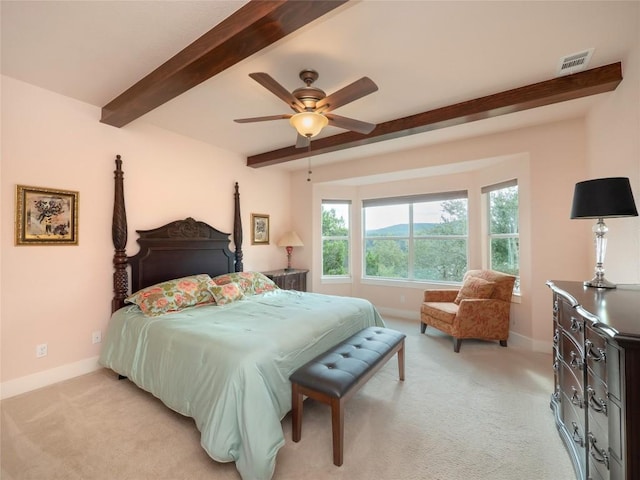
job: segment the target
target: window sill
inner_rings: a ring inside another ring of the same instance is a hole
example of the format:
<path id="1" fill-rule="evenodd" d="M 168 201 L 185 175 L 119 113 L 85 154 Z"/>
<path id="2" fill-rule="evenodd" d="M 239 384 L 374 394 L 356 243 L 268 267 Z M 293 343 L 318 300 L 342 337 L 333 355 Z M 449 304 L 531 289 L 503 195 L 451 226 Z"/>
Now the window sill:
<path id="1" fill-rule="evenodd" d="M 352 277 L 348 276 L 324 276 L 322 277 L 321 278 L 321 284 L 349 284 L 353 283 Z"/>
<path id="2" fill-rule="evenodd" d="M 360 283 L 366 285 L 374 285 L 396 287 L 421 289 L 422 290 L 429 288 L 460 288 L 462 284 L 461 283 L 435 282 L 413 280 L 397 279 L 386 279 L 362 278 Z"/>

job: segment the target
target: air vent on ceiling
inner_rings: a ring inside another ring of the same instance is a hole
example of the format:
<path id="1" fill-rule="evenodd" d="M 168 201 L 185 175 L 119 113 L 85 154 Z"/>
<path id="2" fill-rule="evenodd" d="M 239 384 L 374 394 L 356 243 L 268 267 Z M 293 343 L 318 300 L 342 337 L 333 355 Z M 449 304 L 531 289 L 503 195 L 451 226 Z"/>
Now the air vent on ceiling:
<path id="1" fill-rule="evenodd" d="M 593 48 L 587 50 L 562 57 L 558 65 L 557 76 L 562 76 L 575 73 L 584 70 L 587 66 L 595 49 Z"/>

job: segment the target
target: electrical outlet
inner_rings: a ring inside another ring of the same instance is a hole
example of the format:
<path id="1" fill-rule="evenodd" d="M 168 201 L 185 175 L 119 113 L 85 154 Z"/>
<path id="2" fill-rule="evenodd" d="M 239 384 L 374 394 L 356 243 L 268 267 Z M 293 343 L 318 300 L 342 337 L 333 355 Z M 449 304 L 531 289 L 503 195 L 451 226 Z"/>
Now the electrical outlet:
<path id="1" fill-rule="evenodd" d="M 40 344 L 36 346 L 36 357 L 39 358 L 46 356 L 48 353 L 48 348 L 47 344 Z"/>
<path id="2" fill-rule="evenodd" d="M 101 343 L 101 332 L 99 329 L 98 331 L 94 331 L 92 334 L 92 343 L 94 344 Z"/>

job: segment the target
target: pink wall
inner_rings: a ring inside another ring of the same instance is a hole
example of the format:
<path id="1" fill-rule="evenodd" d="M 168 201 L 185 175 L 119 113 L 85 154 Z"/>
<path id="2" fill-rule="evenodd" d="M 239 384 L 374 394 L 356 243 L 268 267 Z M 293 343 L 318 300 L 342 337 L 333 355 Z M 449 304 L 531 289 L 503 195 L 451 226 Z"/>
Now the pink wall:
<path id="1" fill-rule="evenodd" d="M 92 331 L 105 330 L 110 314 L 112 262 L 111 219 L 113 204 L 113 175 L 115 154 L 121 154 L 124 160 L 125 191 L 129 230 L 128 255 L 137 252 L 135 229 L 152 228 L 176 219 L 192 216 L 227 232 L 233 232 L 233 185 L 236 180 L 240 184 L 242 216 L 244 227 L 244 264 L 246 270 L 262 270 L 284 267 L 285 254 L 273 241 L 267 246 L 251 246 L 249 228 L 251 212 L 270 214 L 271 236 L 274 240 L 289 228 L 289 174 L 273 169 L 252 169 L 245 166 L 245 160 L 237 155 L 145 124 L 141 120 L 119 130 L 99 123 L 100 109 L 2 76 L 2 154 L 0 190 L 2 215 L 1 252 L 2 265 L 0 294 L 2 395 L 8 396 L 95 369 L 100 345 L 91 344 Z M 79 246 L 14 246 L 13 226 L 16 184 L 79 191 Z M 48 356 L 36 359 L 35 346 L 42 343 L 48 343 Z"/>
<path id="2" fill-rule="evenodd" d="M 638 18 L 636 32 L 637 40 L 635 47 L 629 50 L 628 55 L 623 61 L 623 81 L 616 90 L 616 95 L 606 97 L 587 118 L 587 178 L 595 178 L 611 176 L 626 176 L 630 178 L 637 206 L 640 210 L 640 2 L 637 6 Z M 610 219 L 605 222 L 609 228 L 607 251 L 605 261 L 606 277 L 615 283 L 640 283 L 640 217 L 632 218 Z M 593 225 L 590 221 L 583 221 L 585 229 L 590 230 Z"/>

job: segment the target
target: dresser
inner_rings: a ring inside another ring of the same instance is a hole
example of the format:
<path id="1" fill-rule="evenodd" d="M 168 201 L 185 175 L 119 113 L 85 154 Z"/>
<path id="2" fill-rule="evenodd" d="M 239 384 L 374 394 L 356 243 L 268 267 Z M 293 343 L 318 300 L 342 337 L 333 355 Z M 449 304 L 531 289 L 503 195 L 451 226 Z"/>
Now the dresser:
<path id="1" fill-rule="evenodd" d="M 553 357 L 554 391 L 551 397 L 551 404 L 559 434 L 566 447 L 579 480 L 640 480 L 640 285 L 619 285 L 617 289 L 596 289 L 583 286 L 581 282 L 561 281 L 547 281 L 553 293 Z"/>
<path id="2" fill-rule="evenodd" d="M 273 281 L 280 289 L 295 290 L 305 292 L 306 290 L 306 277 L 309 270 L 295 269 L 282 269 L 276 270 L 261 272 Z"/>

